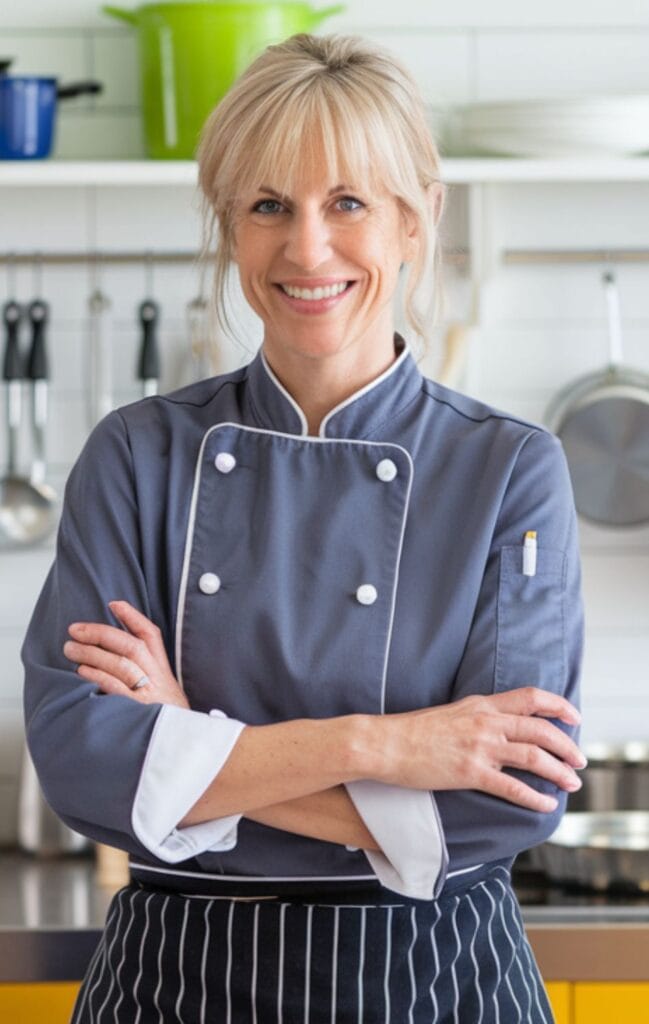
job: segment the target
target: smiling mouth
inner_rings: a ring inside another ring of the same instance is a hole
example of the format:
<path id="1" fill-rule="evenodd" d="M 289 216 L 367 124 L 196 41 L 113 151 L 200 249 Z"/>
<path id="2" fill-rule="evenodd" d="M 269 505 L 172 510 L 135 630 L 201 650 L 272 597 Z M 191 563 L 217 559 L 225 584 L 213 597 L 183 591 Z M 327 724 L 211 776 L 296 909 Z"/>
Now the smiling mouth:
<path id="1" fill-rule="evenodd" d="M 331 285 L 319 286 L 312 288 L 306 288 L 294 286 L 287 284 L 280 284 L 279 287 L 285 294 L 292 298 L 304 301 L 320 301 L 324 299 L 334 298 L 340 295 L 351 287 L 355 283 L 352 281 L 341 281 Z"/>

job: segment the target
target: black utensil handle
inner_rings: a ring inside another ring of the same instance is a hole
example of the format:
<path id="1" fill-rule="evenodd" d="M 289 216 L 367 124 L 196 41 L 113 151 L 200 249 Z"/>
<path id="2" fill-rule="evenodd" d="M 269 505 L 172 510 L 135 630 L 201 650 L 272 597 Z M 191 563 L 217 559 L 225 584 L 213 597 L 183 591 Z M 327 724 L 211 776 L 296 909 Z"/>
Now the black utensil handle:
<path id="1" fill-rule="evenodd" d="M 81 82 L 74 82 L 64 86 L 57 86 L 57 98 L 60 100 L 71 98 L 84 94 L 94 94 L 101 93 L 104 87 L 102 83 L 95 81 L 83 81 Z"/>
<path id="2" fill-rule="evenodd" d="M 157 379 L 160 375 L 160 361 L 156 333 L 156 329 L 159 317 L 160 309 L 159 305 L 152 300 L 144 300 L 139 307 L 139 315 L 141 324 L 143 328 L 143 333 L 138 365 L 138 378 L 142 380 Z"/>
<path id="3" fill-rule="evenodd" d="M 23 360 L 19 348 L 19 328 L 23 313 L 23 307 L 12 299 L 3 305 L 3 320 L 6 330 L 6 338 L 3 362 L 3 379 L 6 381 L 19 380 L 23 379 L 24 373 Z"/>
<path id="4" fill-rule="evenodd" d="M 32 338 L 27 367 L 27 378 L 33 381 L 38 380 L 48 380 L 49 370 L 45 338 L 45 330 L 49 317 L 49 306 L 44 300 L 35 300 L 28 306 L 28 314 L 32 329 Z"/>

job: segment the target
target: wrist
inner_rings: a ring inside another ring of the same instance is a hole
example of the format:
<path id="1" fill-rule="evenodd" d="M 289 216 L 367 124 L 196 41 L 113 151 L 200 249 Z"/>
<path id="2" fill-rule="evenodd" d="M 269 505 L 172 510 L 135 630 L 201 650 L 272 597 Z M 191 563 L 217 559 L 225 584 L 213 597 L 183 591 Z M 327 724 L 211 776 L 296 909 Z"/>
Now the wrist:
<path id="1" fill-rule="evenodd" d="M 389 767 L 392 744 L 388 742 L 388 731 L 386 717 L 381 715 L 354 714 L 338 719 L 343 725 L 343 739 L 345 774 L 346 781 L 355 781 L 359 779 L 372 779 L 383 782 L 390 773 Z"/>

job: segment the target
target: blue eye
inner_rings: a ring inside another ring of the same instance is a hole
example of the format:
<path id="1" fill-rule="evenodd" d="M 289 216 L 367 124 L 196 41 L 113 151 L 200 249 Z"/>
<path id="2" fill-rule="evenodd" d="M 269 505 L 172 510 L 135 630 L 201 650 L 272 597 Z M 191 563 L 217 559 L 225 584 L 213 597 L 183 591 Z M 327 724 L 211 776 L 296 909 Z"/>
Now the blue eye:
<path id="1" fill-rule="evenodd" d="M 340 208 L 345 212 L 352 212 L 363 207 L 363 203 L 351 196 L 343 196 L 337 201 Z"/>
<path id="2" fill-rule="evenodd" d="M 278 212 L 282 209 L 282 205 L 279 201 L 272 199 L 266 199 L 258 202 L 253 206 L 253 211 L 263 214 L 268 215 L 274 214 Z"/>

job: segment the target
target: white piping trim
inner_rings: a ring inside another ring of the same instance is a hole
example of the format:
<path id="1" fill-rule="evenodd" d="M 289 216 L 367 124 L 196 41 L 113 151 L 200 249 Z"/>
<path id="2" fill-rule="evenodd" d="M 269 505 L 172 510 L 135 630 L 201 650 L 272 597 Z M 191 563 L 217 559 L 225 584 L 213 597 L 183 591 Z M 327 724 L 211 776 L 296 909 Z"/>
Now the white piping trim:
<path id="1" fill-rule="evenodd" d="M 345 881 L 370 880 L 376 881 L 377 877 L 375 873 L 367 875 L 356 874 L 352 875 L 314 876 L 257 876 L 186 871 L 147 865 L 129 860 L 129 867 L 137 871 L 176 875 L 180 877 L 225 880 L 246 883 L 275 882 Z M 445 876 L 449 878 L 477 870 L 486 865 L 480 864 L 475 866 L 450 872 Z"/>
<path id="2" fill-rule="evenodd" d="M 181 578 L 178 595 L 178 605 L 176 621 L 175 651 L 176 673 L 179 684 L 184 689 L 182 678 L 182 630 L 187 587 L 189 565 L 192 547 L 204 449 L 208 438 L 212 432 L 224 427 L 230 427 L 247 432 L 287 438 L 305 443 L 326 444 L 350 444 L 368 447 L 392 448 L 401 451 L 407 459 L 411 469 L 409 487 L 406 497 L 406 513 L 412 482 L 412 459 L 409 452 L 402 446 L 393 442 L 368 441 L 357 439 L 316 437 L 309 435 L 299 435 L 225 421 L 209 428 L 204 434 L 197 458 L 187 531 Z M 393 587 L 393 597 L 388 642 L 384 664 L 384 678 L 381 685 L 384 689 L 396 596 L 396 581 Z M 402 547 L 406 516 L 404 514 L 399 549 L 399 559 Z M 398 579 L 398 565 L 395 574 Z"/>
<path id="3" fill-rule="evenodd" d="M 278 379 L 268 363 L 262 348 L 260 351 L 262 363 L 266 371 L 270 378 L 292 407 L 298 416 L 302 427 L 301 436 L 308 435 L 308 423 L 303 411 L 298 404 Z"/>
<path id="4" fill-rule="evenodd" d="M 387 674 L 396 605 L 396 599 L 400 568 L 401 557 L 407 517 L 414 475 L 414 465 L 411 455 L 407 450 L 403 449 L 407 459 L 410 471 L 405 499 L 394 575 L 388 629 L 388 634 L 385 649 L 381 691 L 381 713 L 385 715 L 385 703 L 387 683 Z"/>
<path id="5" fill-rule="evenodd" d="M 382 373 L 377 377 L 346 398 L 327 413 L 320 423 L 317 436 L 324 439 L 326 426 L 331 417 L 387 379 L 401 364 L 410 352 L 409 344 L 405 340 L 403 349 L 394 362 Z M 303 430 L 300 436 L 308 436 L 308 422 L 302 409 L 275 375 L 267 360 L 262 347 L 260 351 L 262 364 L 268 375 L 280 392 L 287 400 L 298 416 Z"/>
<path id="6" fill-rule="evenodd" d="M 388 378 L 400 365 L 405 359 L 410 351 L 408 344 L 404 341 L 404 347 L 402 351 L 395 361 L 381 374 L 376 378 L 344 400 L 327 413 L 320 424 L 318 433 L 320 437 L 324 437 L 324 433 L 327 424 L 331 417 L 350 404 L 358 399 Z"/>

